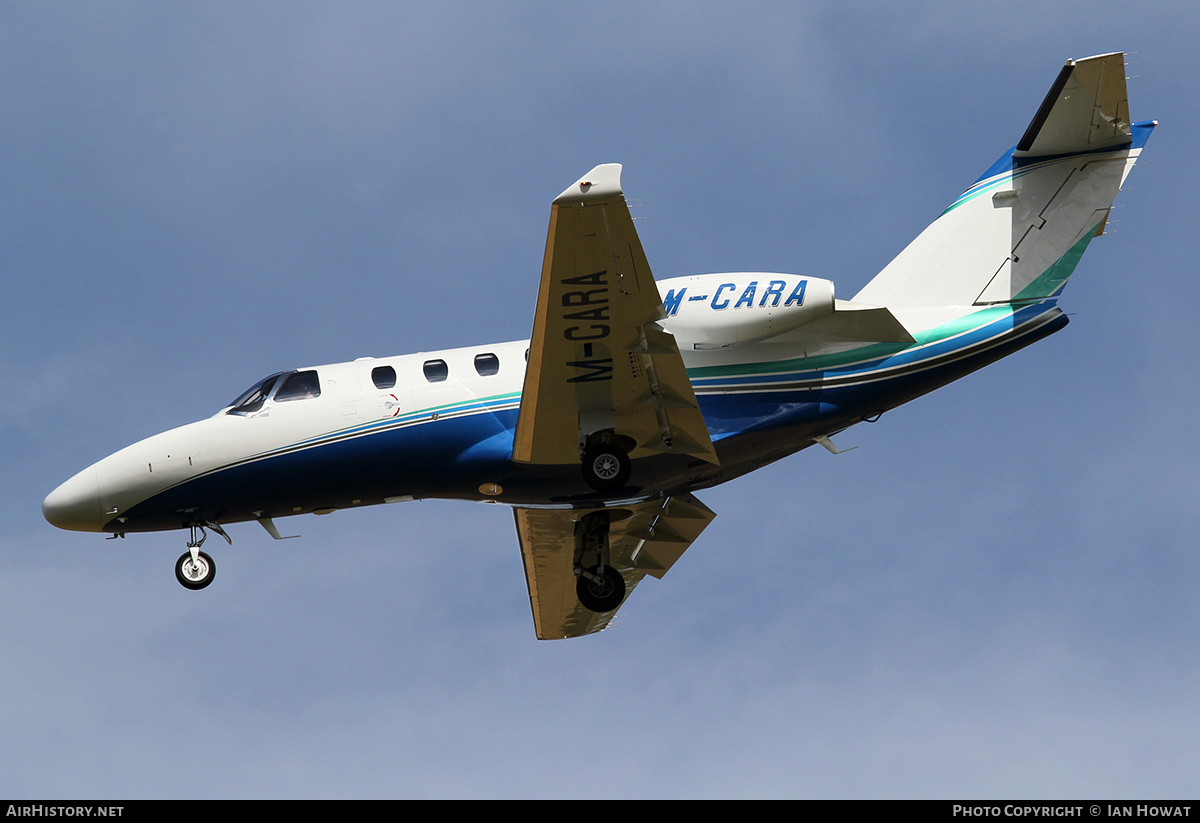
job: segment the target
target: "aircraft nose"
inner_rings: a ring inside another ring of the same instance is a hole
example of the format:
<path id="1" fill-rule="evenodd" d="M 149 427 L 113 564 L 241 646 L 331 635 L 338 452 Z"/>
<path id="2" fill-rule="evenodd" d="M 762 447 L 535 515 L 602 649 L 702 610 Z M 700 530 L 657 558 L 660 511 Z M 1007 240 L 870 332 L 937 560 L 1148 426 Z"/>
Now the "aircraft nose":
<path id="1" fill-rule="evenodd" d="M 49 523 L 61 529 L 81 531 L 101 531 L 104 520 L 96 471 L 94 466 L 79 473 L 62 484 L 46 497 L 42 506 L 43 515 Z"/>

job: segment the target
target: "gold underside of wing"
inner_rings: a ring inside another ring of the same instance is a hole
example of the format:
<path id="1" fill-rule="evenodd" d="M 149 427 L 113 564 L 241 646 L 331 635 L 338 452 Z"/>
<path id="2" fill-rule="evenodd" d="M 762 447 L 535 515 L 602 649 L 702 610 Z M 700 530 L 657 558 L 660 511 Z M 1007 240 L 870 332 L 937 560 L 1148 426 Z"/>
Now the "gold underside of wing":
<path id="1" fill-rule="evenodd" d="M 607 512 L 610 518 L 609 545 L 610 564 L 621 573 L 626 583 L 626 599 L 647 574 L 661 579 L 716 515 L 691 494 L 603 510 L 515 508 L 515 519 L 524 565 L 536 632 L 539 639 L 557 639 L 580 636 L 601 631 L 607 626 L 620 607 L 604 613 L 591 612 L 581 605 L 576 595 L 577 526 L 584 517 L 599 511 Z"/>
<path id="2" fill-rule="evenodd" d="M 658 453 L 687 454 L 716 464 L 717 458 L 675 340 L 656 323 L 664 314 L 660 297 L 624 199 L 619 194 L 600 201 L 558 202 L 553 205 L 519 418 L 515 434 L 514 461 L 541 464 L 569 464 L 578 461 L 589 437 L 603 431 L 625 442 L 632 459 Z"/>

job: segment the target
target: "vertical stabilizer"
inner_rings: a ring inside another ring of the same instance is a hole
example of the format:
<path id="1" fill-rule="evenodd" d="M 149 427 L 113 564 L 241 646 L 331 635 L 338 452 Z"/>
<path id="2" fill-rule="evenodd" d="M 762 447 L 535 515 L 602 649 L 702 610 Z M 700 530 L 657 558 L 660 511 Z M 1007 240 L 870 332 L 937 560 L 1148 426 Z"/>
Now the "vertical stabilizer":
<path id="1" fill-rule="evenodd" d="M 895 309 L 953 306 L 965 307 L 1046 299 L 1058 295 L 1093 237 L 1102 232 L 1111 204 L 1155 124 L 1129 122 L 1123 54 L 1115 53 L 1067 62 L 1017 146 L 989 169 L 853 299 Z"/>

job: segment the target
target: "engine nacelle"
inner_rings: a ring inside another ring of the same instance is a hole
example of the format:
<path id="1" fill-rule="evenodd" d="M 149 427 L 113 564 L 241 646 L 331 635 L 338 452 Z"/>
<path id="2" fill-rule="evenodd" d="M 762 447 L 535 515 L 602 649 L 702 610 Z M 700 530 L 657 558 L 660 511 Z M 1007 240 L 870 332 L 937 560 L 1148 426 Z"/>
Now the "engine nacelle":
<path id="1" fill-rule="evenodd" d="M 698 348 L 714 348 L 764 340 L 832 313 L 835 307 L 834 284 L 827 280 L 790 274 L 751 273 L 719 273 L 689 276 L 664 280 L 658 284 L 667 315 L 661 325 L 675 336 L 680 345 Z"/>

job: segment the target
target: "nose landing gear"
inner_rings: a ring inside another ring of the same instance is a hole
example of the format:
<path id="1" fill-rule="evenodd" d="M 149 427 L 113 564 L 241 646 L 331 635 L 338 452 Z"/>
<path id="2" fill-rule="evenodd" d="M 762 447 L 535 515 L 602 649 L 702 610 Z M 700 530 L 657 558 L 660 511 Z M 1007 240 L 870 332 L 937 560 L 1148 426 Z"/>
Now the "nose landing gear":
<path id="1" fill-rule="evenodd" d="M 215 577 L 216 568 L 214 560 L 206 553 L 199 550 L 207 536 L 204 525 L 191 525 L 191 538 L 187 544 L 188 550 L 176 560 L 175 571 L 177 579 L 186 589 L 197 590 L 207 587 Z M 215 523 L 206 524 L 231 544 L 231 540 L 221 527 Z"/>
<path id="2" fill-rule="evenodd" d="M 208 554 L 197 550 L 194 557 L 191 548 L 178 559 L 175 565 L 175 572 L 178 580 L 185 588 L 196 590 L 204 588 L 210 584 L 215 577 L 215 563 Z"/>

